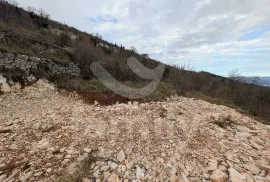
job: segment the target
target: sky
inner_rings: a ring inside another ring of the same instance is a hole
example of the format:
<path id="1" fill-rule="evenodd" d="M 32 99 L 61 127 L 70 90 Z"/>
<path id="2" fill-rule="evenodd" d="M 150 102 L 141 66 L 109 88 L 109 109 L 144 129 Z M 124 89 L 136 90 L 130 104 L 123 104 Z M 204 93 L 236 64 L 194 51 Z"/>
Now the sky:
<path id="1" fill-rule="evenodd" d="M 170 65 L 185 65 L 198 71 L 205 71 L 224 76 L 226 76 L 231 70 L 238 69 L 241 74 L 245 76 L 270 76 L 270 4 L 269 0 L 146 0 L 78 0 L 17 0 L 20 6 L 25 8 L 31 6 L 37 9 L 42 8 L 49 14 L 51 18 L 83 31 L 94 34 L 99 33 L 106 40 L 113 43 L 121 44 L 128 48 L 135 46 L 139 53 L 148 53 L 152 58 Z"/>

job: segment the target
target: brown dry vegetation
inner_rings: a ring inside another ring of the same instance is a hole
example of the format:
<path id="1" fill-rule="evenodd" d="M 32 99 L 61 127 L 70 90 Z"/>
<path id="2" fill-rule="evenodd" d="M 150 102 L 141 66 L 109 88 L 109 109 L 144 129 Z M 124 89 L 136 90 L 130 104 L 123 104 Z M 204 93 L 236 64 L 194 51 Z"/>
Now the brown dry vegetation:
<path id="1" fill-rule="evenodd" d="M 126 50 L 124 47 L 109 43 L 99 37 L 94 36 L 63 24 L 49 19 L 48 15 L 42 11 L 37 12 L 30 8 L 27 11 L 5 1 L 0 0 L 0 33 L 2 33 L 12 42 L 4 43 L 0 42 L 0 51 L 31 55 L 48 58 L 53 60 L 61 64 L 65 64 L 69 62 L 74 62 L 79 64 L 81 68 L 81 76 L 77 77 L 66 75 L 62 75 L 56 76 L 47 71 L 33 70 L 33 73 L 38 77 L 45 77 L 57 85 L 62 88 L 72 91 L 78 91 L 87 98 L 87 93 L 99 92 L 100 93 L 110 93 L 100 82 L 96 80 L 90 69 L 90 64 L 95 61 L 100 62 L 106 70 L 108 70 L 115 78 L 124 83 L 136 87 L 147 84 L 147 81 L 139 77 L 129 69 L 125 61 L 131 56 L 135 57 L 148 68 L 155 68 L 159 62 L 151 59 L 146 59 L 138 54 L 133 50 Z M 168 65 L 163 76 L 162 82 L 156 91 L 146 99 L 160 100 L 165 98 L 170 95 L 174 94 L 190 96 L 241 109 L 244 112 L 264 121 L 269 123 L 270 117 L 270 88 L 244 83 L 234 79 L 230 79 L 218 76 L 205 72 L 200 72 L 188 71 L 183 67 L 170 66 Z M 100 42 L 105 43 L 111 47 L 115 47 L 120 51 L 116 53 L 111 49 L 102 48 L 95 46 Z M 69 34 L 75 35 L 79 38 L 71 41 Z M 14 74 L 9 72 L 10 76 L 16 76 L 16 70 Z M 55 50 L 51 53 L 46 50 Z M 40 46 L 44 48 L 41 52 Z M 55 31 L 61 32 L 58 35 Z"/>

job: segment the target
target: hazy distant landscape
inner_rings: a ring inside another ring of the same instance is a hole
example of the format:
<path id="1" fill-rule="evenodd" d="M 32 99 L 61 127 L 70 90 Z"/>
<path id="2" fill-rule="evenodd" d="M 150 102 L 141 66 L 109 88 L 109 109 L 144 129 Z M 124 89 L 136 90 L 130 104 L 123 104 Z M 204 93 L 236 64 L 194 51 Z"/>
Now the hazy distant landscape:
<path id="1" fill-rule="evenodd" d="M 260 77 L 259 84 L 263 86 L 267 86 L 270 87 L 270 77 Z"/>
<path id="2" fill-rule="evenodd" d="M 270 77 L 259 77 L 258 85 L 270 87 Z M 248 80 L 250 80 L 248 79 L 252 77 L 247 77 L 247 80 L 249 82 Z"/>

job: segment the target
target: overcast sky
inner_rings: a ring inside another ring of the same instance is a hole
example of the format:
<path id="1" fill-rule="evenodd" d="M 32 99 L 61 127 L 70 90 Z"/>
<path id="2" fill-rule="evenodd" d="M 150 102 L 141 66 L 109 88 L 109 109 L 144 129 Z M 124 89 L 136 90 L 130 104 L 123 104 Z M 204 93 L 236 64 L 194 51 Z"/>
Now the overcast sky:
<path id="1" fill-rule="evenodd" d="M 46 12 L 50 14 L 51 18 L 90 33 L 94 33 L 98 32 L 104 39 L 113 43 L 122 44 L 128 49 L 132 46 L 136 47 L 139 53 L 148 53 L 150 57 L 161 61 L 168 64 L 178 65 L 187 64 L 195 68 L 198 72 L 202 70 L 225 76 L 230 70 L 238 68 L 243 75 L 250 76 L 270 76 L 270 4 L 269 0 L 146 0 L 75 0 L 17 0 L 21 7 L 33 6 L 38 9 L 43 8 Z"/>

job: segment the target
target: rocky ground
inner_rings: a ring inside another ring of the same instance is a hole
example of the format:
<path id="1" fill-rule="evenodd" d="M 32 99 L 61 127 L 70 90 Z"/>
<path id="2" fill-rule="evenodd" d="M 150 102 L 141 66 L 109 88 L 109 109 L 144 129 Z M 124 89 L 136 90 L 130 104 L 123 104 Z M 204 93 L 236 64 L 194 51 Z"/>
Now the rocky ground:
<path id="1" fill-rule="evenodd" d="M 223 182 L 228 181 L 237 182 L 270 181 L 270 127 L 262 124 L 227 107 L 212 104 L 196 99 L 180 97 L 173 97 L 164 102 L 116 104 L 109 106 L 90 105 L 83 102 L 74 94 L 67 95 L 59 92 L 50 83 L 40 80 L 33 85 L 22 90 L 13 91 L 0 95 L 0 181 L 8 182 L 23 181 L 80 181 L 84 182 L 95 181 L 158 181 L 185 182 L 204 181 Z"/>

